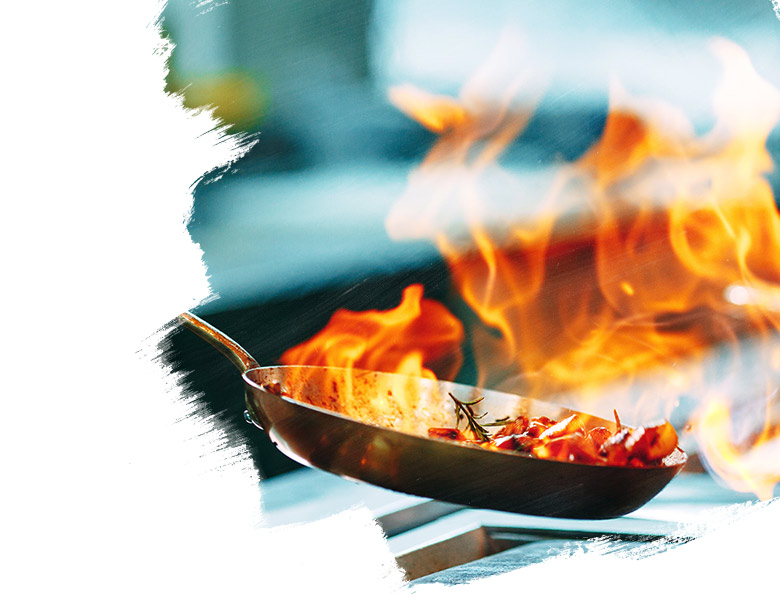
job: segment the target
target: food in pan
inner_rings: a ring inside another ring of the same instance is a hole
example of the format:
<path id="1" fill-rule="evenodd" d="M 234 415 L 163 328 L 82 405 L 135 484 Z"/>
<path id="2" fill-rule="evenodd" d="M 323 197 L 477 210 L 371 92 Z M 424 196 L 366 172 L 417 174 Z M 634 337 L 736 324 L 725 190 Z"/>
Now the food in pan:
<path id="1" fill-rule="evenodd" d="M 588 429 L 576 413 L 558 422 L 544 416 L 532 417 L 522 415 L 510 421 L 508 417 L 492 423 L 480 423 L 480 419 L 486 415 L 476 415 L 473 409 L 482 399 L 465 402 L 450 395 L 455 405 L 457 425 L 465 417 L 466 428 L 428 428 L 429 437 L 476 445 L 491 450 L 517 452 L 541 458 L 590 464 L 639 467 L 657 466 L 677 448 L 678 436 L 673 426 L 667 422 L 632 429 L 621 425 L 619 417 L 615 411 L 617 427 L 615 433 L 604 427 L 595 427 Z M 500 427 L 494 434 L 488 433 L 487 427 Z"/>
<path id="2" fill-rule="evenodd" d="M 678 436 L 673 426 L 667 422 L 633 429 L 622 425 L 615 410 L 616 427 L 614 432 L 604 426 L 588 427 L 576 413 L 557 421 L 545 416 L 533 416 L 521 415 L 512 420 L 508 417 L 492 422 L 480 422 L 487 414 L 476 415 L 474 408 L 478 406 L 483 398 L 463 402 L 450 393 L 450 398 L 455 404 L 456 427 L 429 427 L 426 434 L 431 438 L 477 446 L 490 450 L 511 452 L 533 457 L 586 464 L 637 467 L 648 467 L 657 466 L 677 448 Z M 276 395 L 292 397 L 279 382 L 272 381 L 261 385 L 265 390 Z"/>

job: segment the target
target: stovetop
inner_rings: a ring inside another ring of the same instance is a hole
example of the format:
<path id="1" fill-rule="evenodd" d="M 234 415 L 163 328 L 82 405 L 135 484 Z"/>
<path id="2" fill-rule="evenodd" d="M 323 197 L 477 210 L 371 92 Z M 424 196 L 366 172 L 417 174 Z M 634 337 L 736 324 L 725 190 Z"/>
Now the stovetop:
<path id="1" fill-rule="evenodd" d="M 475 579 L 507 572 L 573 551 L 608 553 L 630 550 L 633 556 L 647 556 L 684 543 L 691 539 L 685 532 L 709 519 L 709 510 L 755 500 L 755 496 L 723 488 L 705 473 L 681 473 L 652 501 L 635 512 L 617 519 L 593 521 L 547 518 L 476 509 L 400 494 L 370 485 L 349 481 L 314 469 L 303 469 L 261 482 L 266 525 L 273 526 L 314 521 L 353 507 L 361 506 L 369 509 L 385 533 L 389 548 L 412 585 L 420 583 L 462 583 Z"/>

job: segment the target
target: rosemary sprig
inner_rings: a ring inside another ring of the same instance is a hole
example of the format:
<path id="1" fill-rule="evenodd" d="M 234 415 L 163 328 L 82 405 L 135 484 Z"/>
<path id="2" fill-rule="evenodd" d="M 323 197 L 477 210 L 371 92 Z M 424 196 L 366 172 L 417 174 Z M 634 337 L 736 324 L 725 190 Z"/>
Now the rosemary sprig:
<path id="1" fill-rule="evenodd" d="M 483 424 L 483 427 L 487 427 L 500 426 L 506 425 L 510 420 L 510 417 L 504 417 L 493 421 L 495 422 L 487 423 Z"/>
<path id="2" fill-rule="evenodd" d="M 456 420 L 456 427 L 459 427 L 461 416 L 465 416 L 469 428 L 477 441 L 484 442 L 489 441 L 489 435 L 487 431 L 477 420 L 485 416 L 487 413 L 477 416 L 475 415 L 472 407 L 482 401 L 484 397 L 478 398 L 472 401 L 460 401 L 451 393 L 448 394 L 455 404 Z"/>

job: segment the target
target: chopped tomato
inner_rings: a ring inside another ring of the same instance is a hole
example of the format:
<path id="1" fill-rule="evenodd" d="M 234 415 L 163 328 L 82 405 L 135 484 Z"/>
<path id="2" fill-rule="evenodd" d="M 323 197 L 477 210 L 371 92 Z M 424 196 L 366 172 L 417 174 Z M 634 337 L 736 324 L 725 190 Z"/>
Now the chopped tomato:
<path id="1" fill-rule="evenodd" d="M 531 418 L 523 415 L 506 424 L 496 433 L 486 439 L 484 433 L 478 436 L 472 431 L 462 431 L 452 428 L 429 428 L 428 433 L 430 437 L 478 445 L 489 450 L 530 453 L 540 458 L 589 464 L 602 464 L 618 466 L 644 467 L 656 464 L 675 450 L 678 440 L 675 430 L 669 422 L 632 429 L 620 425 L 618 420 L 617 432 L 613 434 L 607 427 L 596 427 L 588 429 L 577 414 L 573 414 L 559 422 L 543 416 Z"/>
<path id="2" fill-rule="evenodd" d="M 459 430 L 454 428 L 429 428 L 428 433 L 429 437 L 441 439 L 447 439 L 455 441 L 469 441 L 467 437 Z"/>

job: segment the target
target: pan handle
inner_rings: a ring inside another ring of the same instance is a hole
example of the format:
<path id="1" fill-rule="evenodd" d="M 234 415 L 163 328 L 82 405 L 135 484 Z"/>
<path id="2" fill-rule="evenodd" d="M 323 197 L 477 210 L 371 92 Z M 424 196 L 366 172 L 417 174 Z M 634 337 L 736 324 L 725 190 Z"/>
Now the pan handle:
<path id="1" fill-rule="evenodd" d="M 178 316 L 179 322 L 187 328 L 209 343 L 229 359 L 242 373 L 250 369 L 257 368 L 261 365 L 244 349 L 237 343 L 229 337 L 217 329 L 193 314 L 189 312 L 185 312 Z"/>

